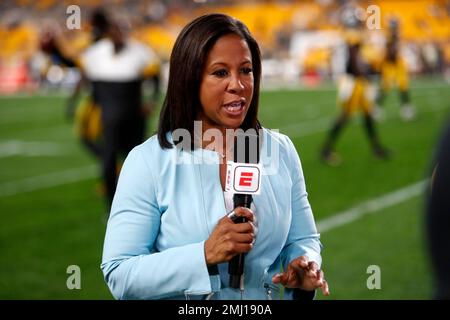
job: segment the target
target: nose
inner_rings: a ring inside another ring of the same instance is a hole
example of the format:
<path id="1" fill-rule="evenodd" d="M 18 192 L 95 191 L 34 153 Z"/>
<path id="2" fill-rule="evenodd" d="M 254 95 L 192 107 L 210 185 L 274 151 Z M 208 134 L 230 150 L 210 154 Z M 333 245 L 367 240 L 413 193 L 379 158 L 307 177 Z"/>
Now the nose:
<path id="1" fill-rule="evenodd" d="M 230 93 L 237 94 L 241 93 L 244 89 L 244 85 L 240 77 L 240 75 L 233 75 L 230 77 L 230 81 L 228 85 L 227 90 Z"/>

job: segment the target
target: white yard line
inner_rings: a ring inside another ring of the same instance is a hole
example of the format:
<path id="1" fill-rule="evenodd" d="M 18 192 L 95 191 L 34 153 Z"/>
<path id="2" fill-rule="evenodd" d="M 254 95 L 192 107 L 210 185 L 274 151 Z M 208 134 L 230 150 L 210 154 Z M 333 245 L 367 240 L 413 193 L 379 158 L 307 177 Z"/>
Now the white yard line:
<path id="1" fill-rule="evenodd" d="M 425 187 L 430 180 L 426 179 L 373 199 L 367 201 L 347 210 L 340 212 L 322 220 L 318 221 L 317 226 L 319 232 L 322 233 L 326 232 L 353 222 L 361 218 L 366 215 L 381 212 L 381 210 L 395 205 L 410 199 L 424 193 Z"/>
<path id="2" fill-rule="evenodd" d="M 93 178 L 98 176 L 98 166 L 94 165 L 87 166 L 51 173 L 13 181 L 2 183 L 0 185 L 0 197 L 11 196 L 24 193 L 68 184 Z"/>

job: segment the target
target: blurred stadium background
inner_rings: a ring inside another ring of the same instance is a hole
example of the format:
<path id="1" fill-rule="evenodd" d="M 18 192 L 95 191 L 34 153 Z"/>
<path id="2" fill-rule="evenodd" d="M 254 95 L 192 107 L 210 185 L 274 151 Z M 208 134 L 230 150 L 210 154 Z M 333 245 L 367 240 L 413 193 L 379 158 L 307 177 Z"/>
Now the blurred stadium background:
<path id="1" fill-rule="evenodd" d="M 80 54 L 89 43 L 88 15 L 101 4 L 130 23 L 132 36 L 153 48 L 161 60 L 163 85 L 166 81 L 171 48 L 181 28 L 193 18 L 207 12 L 227 13 L 245 22 L 261 45 L 263 56 L 263 84 L 260 119 L 266 127 L 279 129 L 293 140 L 301 156 L 311 203 L 322 235 L 324 267 L 332 293 L 328 299 L 430 299 L 432 294 L 432 277 L 424 234 L 424 196 L 431 170 L 430 163 L 439 134 L 450 109 L 450 0 L 384 0 L 355 2 L 365 12 L 370 5 L 380 6 L 381 30 L 366 30 L 363 55 L 375 71 L 382 60 L 388 18 L 395 17 L 400 21 L 401 55 L 405 59 L 411 78 L 411 101 L 417 109 L 416 120 L 403 122 L 398 115 L 399 105 L 397 94 L 392 92 L 385 103 L 386 117 L 377 124 L 382 140 L 394 153 L 388 161 L 377 160 L 371 155 L 357 116 L 337 145 L 345 161 L 338 167 L 327 166 L 319 161 L 319 151 L 330 125 L 337 114 L 335 79 L 343 72 L 344 64 L 340 49 L 345 41 L 341 21 L 349 1 L 325 0 L 293 1 L 253 1 L 173 0 L 169 1 L 81 0 L 1 0 L 0 5 L 0 184 L 0 299 L 111 299 L 99 269 L 105 228 L 105 206 L 98 187 L 98 164 L 81 146 L 74 132 L 74 125 L 64 116 L 67 99 L 80 76 L 75 68 L 64 67 L 40 51 L 40 34 L 47 24 L 58 25 L 68 42 L 67 50 L 74 55 Z M 66 29 L 67 7 L 75 3 L 81 8 L 81 29 Z M 68 265 L 78 265 L 81 269 L 81 290 L 69 290 L 66 285 Z M 381 268 L 381 290 L 369 290 L 366 285 L 370 264 Z M 149 137 L 156 130 L 157 116 L 153 116 L 147 133 Z"/>

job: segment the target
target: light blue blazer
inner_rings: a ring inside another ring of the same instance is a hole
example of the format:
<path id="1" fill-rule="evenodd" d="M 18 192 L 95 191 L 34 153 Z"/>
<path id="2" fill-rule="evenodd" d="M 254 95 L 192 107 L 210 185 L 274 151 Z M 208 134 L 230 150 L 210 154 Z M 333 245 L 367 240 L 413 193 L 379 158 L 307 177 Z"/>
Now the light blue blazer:
<path id="1" fill-rule="evenodd" d="M 209 237 L 217 223 L 226 213 L 224 198 L 219 175 L 219 153 L 202 149 L 183 151 L 178 148 L 162 149 L 155 135 L 130 152 L 122 168 L 107 227 L 101 268 L 107 284 L 116 299 L 201 299 L 207 296 L 213 299 L 241 299 L 241 291 L 228 287 L 228 262 L 218 265 L 219 275 L 209 275 L 205 260 L 204 242 Z M 261 150 L 261 161 L 266 174 L 262 176 L 261 194 L 253 196 L 258 224 L 258 231 L 253 248 L 245 257 L 245 284 L 244 299 L 256 299 L 279 298 L 280 287 L 272 283 L 271 278 L 296 257 L 304 255 L 321 265 L 321 245 L 308 199 L 301 164 L 294 145 L 287 136 L 263 128 L 263 144 Z M 292 290 L 284 290 L 284 299 L 292 299 Z"/>

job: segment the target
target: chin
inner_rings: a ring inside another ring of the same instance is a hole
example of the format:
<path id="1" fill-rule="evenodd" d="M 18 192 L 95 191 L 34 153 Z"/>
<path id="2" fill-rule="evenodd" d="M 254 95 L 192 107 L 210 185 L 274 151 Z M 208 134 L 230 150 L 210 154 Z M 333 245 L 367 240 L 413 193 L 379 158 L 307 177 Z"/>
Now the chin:
<path id="1" fill-rule="evenodd" d="M 236 121 L 230 121 L 224 122 L 224 127 L 228 129 L 238 129 L 243 123 L 244 122 L 243 119 L 242 120 Z"/>

